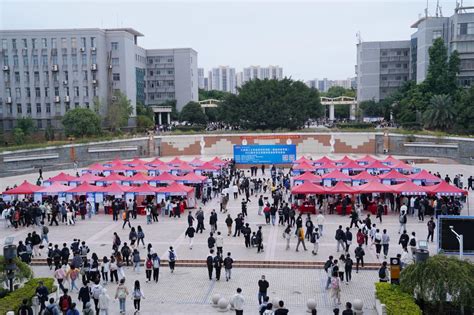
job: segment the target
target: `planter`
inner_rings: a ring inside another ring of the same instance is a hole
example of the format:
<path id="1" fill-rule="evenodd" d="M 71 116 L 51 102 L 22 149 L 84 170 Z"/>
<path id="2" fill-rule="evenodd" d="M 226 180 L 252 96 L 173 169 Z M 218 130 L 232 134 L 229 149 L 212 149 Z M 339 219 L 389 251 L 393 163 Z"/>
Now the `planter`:
<path id="1" fill-rule="evenodd" d="M 375 308 L 378 315 L 387 315 L 387 312 L 385 304 L 382 304 L 379 299 L 376 298 L 375 303 Z"/>

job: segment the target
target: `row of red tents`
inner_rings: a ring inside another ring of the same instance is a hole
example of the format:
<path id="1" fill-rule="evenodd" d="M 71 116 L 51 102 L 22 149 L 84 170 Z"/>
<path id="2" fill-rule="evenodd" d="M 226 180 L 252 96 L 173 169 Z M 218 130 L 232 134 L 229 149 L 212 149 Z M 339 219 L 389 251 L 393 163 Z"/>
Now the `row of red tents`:
<path id="1" fill-rule="evenodd" d="M 386 185 L 376 181 L 372 181 L 359 186 L 350 186 L 341 181 L 332 187 L 328 187 L 317 185 L 308 181 L 307 181 L 300 185 L 293 187 L 291 191 L 292 194 L 351 194 L 374 193 L 392 193 L 408 195 L 424 195 L 428 194 L 433 195 L 447 195 L 456 196 L 467 195 L 467 192 L 454 186 L 450 185 L 444 181 L 442 181 L 438 184 L 430 186 L 419 186 L 410 181 L 395 185 Z"/>
<path id="2" fill-rule="evenodd" d="M 394 170 L 376 176 L 371 174 L 366 171 L 363 171 L 356 175 L 350 176 L 338 170 L 333 171 L 328 173 L 320 176 L 316 174 L 310 172 L 306 172 L 298 176 L 293 177 L 293 181 L 301 181 L 320 182 L 325 179 L 329 179 L 339 181 L 345 181 L 349 182 L 354 181 L 364 181 L 369 182 L 374 181 L 378 182 L 382 180 L 390 180 L 402 182 L 403 181 L 414 181 L 416 180 L 428 182 L 437 183 L 441 182 L 442 180 L 436 176 L 424 170 L 414 174 L 406 175 Z"/>

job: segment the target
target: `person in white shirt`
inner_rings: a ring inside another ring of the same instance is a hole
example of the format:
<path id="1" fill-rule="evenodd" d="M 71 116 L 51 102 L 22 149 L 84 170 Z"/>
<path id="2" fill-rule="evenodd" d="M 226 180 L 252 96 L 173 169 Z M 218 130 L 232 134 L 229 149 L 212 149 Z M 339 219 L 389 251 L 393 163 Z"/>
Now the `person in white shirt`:
<path id="1" fill-rule="evenodd" d="M 415 216 L 415 208 L 414 210 L 415 202 L 416 199 L 413 195 L 410 199 L 410 205 L 409 209 L 412 214 L 412 216 Z"/>
<path id="2" fill-rule="evenodd" d="M 243 307 L 245 303 L 245 300 L 242 294 L 241 295 L 242 290 L 241 288 L 237 288 L 237 292 L 232 298 L 232 303 L 237 315 L 242 315 L 243 313 Z"/>
<path id="3" fill-rule="evenodd" d="M 325 221 L 325 217 L 324 217 L 322 212 L 320 212 L 316 217 L 315 221 L 318 226 L 319 232 L 319 236 L 322 237 L 323 235 L 323 226 Z"/>

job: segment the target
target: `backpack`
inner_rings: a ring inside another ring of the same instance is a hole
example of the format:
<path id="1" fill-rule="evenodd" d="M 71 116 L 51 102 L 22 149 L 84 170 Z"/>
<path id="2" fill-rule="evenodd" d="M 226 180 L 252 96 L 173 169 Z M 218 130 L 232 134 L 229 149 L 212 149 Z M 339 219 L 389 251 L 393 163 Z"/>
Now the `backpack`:
<path id="1" fill-rule="evenodd" d="M 60 299 L 60 306 L 61 310 L 68 310 L 70 307 L 69 299 L 68 298 L 64 298 L 64 297 L 63 295 Z"/>
<path id="2" fill-rule="evenodd" d="M 213 257 L 209 255 L 206 260 L 208 266 L 212 266 L 213 261 Z"/>
<path id="3" fill-rule="evenodd" d="M 412 238 L 410 241 L 409 245 L 415 247 L 416 246 L 416 242 L 415 238 Z"/>
<path id="4" fill-rule="evenodd" d="M 133 294 L 134 299 L 140 299 L 142 295 L 141 296 L 141 291 L 139 290 L 135 290 L 134 289 Z"/>
<path id="5" fill-rule="evenodd" d="M 27 307 L 22 307 L 21 309 L 20 307 L 18 314 L 21 315 L 28 315 L 28 311 Z"/>
<path id="6" fill-rule="evenodd" d="M 94 286 L 93 288 L 92 286 L 91 294 L 92 292 L 92 297 L 95 299 L 99 299 L 99 297 L 102 291 L 102 288 L 99 286 Z"/>
<path id="7" fill-rule="evenodd" d="M 171 262 L 175 261 L 176 258 L 174 253 L 173 251 L 169 251 L 169 259 Z"/>
<path id="8" fill-rule="evenodd" d="M 340 288 L 339 287 L 339 281 L 337 280 L 340 280 L 336 277 L 333 277 L 331 280 L 331 288 L 336 289 Z"/>
<path id="9" fill-rule="evenodd" d="M 45 315 L 53 315 L 52 306 L 49 305 L 44 309 L 42 314 Z"/>
<path id="10" fill-rule="evenodd" d="M 310 238 L 310 242 L 312 243 L 316 243 L 316 233 L 312 233 Z"/>
<path id="11" fill-rule="evenodd" d="M 121 241 L 120 237 L 117 236 L 116 241 L 117 246 L 120 246 L 121 245 Z"/>
<path id="12" fill-rule="evenodd" d="M 342 237 L 341 236 L 341 232 L 342 232 L 339 228 L 336 232 L 335 239 L 339 241 L 339 239 L 340 241 Z"/>
<path id="13" fill-rule="evenodd" d="M 383 267 L 382 266 L 379 270 L 379 278 L 381 279 L 385 279 L 386 277 L 386 269 Z"/>
<path id="14" fill-rule="evenodd" d="M 325 264 L 324 267 L 324 271 L 325 269 L 326 273 L 331 266 L 332 262 L 328 260 Z"/>
<path id="15" fill-rule="evenodd" d="M 153 264 L 151 260 L 152 259 L 147 259 L 146 263 L 146 267 L 147 269 L 151 269 L 153 268 Z"/>
<path id="16" fill-rule="evenodd" d="M 406 223 L 406 215 L 401 215 L 399 221 L 399 222 L 403 224 Z"/>
<path id="17" fill-rule="evenodd" d="M 49 233 L 49 228 L 47 226 L 43 226 L 42 233 L 46 235 L 47 234 Z"/>

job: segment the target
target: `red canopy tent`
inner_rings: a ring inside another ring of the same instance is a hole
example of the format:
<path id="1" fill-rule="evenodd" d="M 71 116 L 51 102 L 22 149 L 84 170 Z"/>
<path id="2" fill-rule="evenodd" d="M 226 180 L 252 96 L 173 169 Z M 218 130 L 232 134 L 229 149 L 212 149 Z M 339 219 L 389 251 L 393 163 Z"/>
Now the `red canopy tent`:
<path id="1" fill-rule="evenodd" d="M 152 180 L 153 177 L 145 175 L 142 173 L 138 173 L 134 175 L 125 179 L 124 181 L 126 181 L 134 183 L 146 183 L 151 180 Z"/>
<path id="2" fill-rule="evenodd" d="M 178 182 L 174 182 L 169 185 L 165 187 L 161 187 L 157 189 L 157 192 L 161 193 L 170 194 L 187 194 L 193 191 L 195 189 L 192 187 L 186 186 L 182 184 L 176 183 Z"/>
<path id="3" fill-rule="evenodd" d="M 126 186 L 120 185 L 115 182 L 108 186 L 100 187 L 99 192 L 105 193 L 110 195 L 117 194 L 122 194 L 129 191 L 131 188 L 130 186 Z"/>
<path id="4" fill-rule="evenodd" d="M 389 170 L 393 167 L 388 166 L 377 160 L 376 160 L 366 165 L 365 164 L 365 169 L 368 170 Z"/>
<path id="5" fill-rule="evenodd" d="M 361 158 L 357 159 L 356 158 L 356 162 L 360 164 L 370 164 L 376 161 L 379 161 L 373 157 L 369 155 L 367 155 Z"/>
<path id="6" fill-rule="evenodd" d="M 317 170 L 330 169 L 336 169 L 339 167 L 334 164 L 335 163 L 329 162 L 325 162 L 321 164 L 317 164 L 313 167 L 316 168 Z"/>
<path id="7" fill-rule="evenodd" d="M 105 163 L 103 164 L 106 165 L 110 165 L 110 167 L 115 167 L 124 165 L 124 161 L 117 158 L 112 161 Z"/>
<path id="8" fill-rule="evenodd" d="M 127 180 L 128 178 L 124 176 L 120 175 L 116 173 L 113 173 L 99 180 L 96 181 L 99 182 L 107 182 L 105 183 L 112 182 L 121 182 Z"/>
<path id="9" fill-rule="evenodd" d="M 432 174 L 425 170 L 421 170 L 420 172 L 413 174 L 407 176 L 412 179 L 414 181 L 416 180 L 428 182 L 433 182 L 438 183 L 442 181 L 440 178 Z"/>
<path id="10" fill-rule="evenodd" d="M 413 169 L 413 167 L 412 166 L 405 163 L 401 161 L 398 162 L 398 163 L 390 165 L 390 166 L 392 169 L 408 171 L 412 171 Z"/>
<path id="11" fill-rule="evenodd" d="M 181 182 L 193 184 L 199 184 L 204 183 L 207 179 L 207 177 L 192 173 L 185 174 L 187 175 L 177 177 L 177 180 L 175 181 Z"/>
<path id="12" fill-rule="evenodd" d="M 394 165 L 400 162 L 401 162 L 401 161 L 395 158 L 391 155 L 389 155 L 389 156 L 382 160 L 381 162 L 388 163 L 390 165 Z"/>
<path id="13" fill-rule="evenodd" d="M 317 168 L 316 167 L 308 163 L 304 162 L 294 166 L 293 169 L 293 170 L 304 171 L 313 171 Z"/>
<path id="14" fill-rule="evenodd" d="M 155 170 L 159 171 L 161 173 L 170 172 L 172 169 L 172 167 L 171 167 L 166 164 L 161 164 L 163 165 L 157 165 L 155 168 Z"/>
<path id="15" fill-rule="evenodd" d="M 154 168 L 150 166 L 144 164 L 140 164 L 140 165 L 131 166 L 123 168 L 127 171 L 142 172 L 146 172 L 150 170 L 154 170 Z"/>
<path id="16" fill-rule="evenodd" d="M 186 163 L 183 163 L 178 166 L 174 166 L 172 169 L 172 170 L 176 170 L 180 173 L 185 173 L 194 172 L 195 168 L 191 166 Z"/>
<path id="17" fill-rule="evenodd" d="M 62 172 L 57 175 L 52 177 L 45 181 L 50 182 L 67 182 L 74 181 L 78 178 L 77 177 L 66 174 Z"/>
<path id="18" fill-rule="evenodd" d="M 76 187 L 70 189 L 66 191 L 66 193 L 81 194 L 85 195 L 87 193 L 91 193 L 98 192 L 101 188 L 102 187 L 90 185 L 89 183 L 82 183 L 82 184 Z"/>
<path id="19" fill-rule="evenodd" d="M 410 181 L 410 178 L 406 175 L 400 173 L 394 169 L 392 169 L 392 170 L 386 173 L 378 175 L 378 177 L 382 180 L 391 180 L 399 182 L 404 181 Z"/>
<path id="20" fill-rule="evenodd" d="M 373 181 L 359 186 L 358 185 L 357 190 L 361 193 L 389 193 L 393 192 L 391 186 L 389 186 L 382 184 L 378 182 Z"/>
<path id="21" fill-rule="evenodd" d="M 166 163 L 162 161 L 157 157 L 158 158 L 156 158 L 153 160 L 145 164 L 149 165 L 154 166 L 155 166 L 155 167 L 159 165 L 165 165 Z"/>
<path id="22" fill-rule="evenodd" d="M 181 164 L 186 162 L 177 157 L 174 158 L 170 161 L 166 163 L 169 165 L 176 166 Z"/>
<path id="23" fill-rule="evenodd" d="M 340 165 L 345 166 L 345 164 L 352 162 L 356 162 L 354 160 L 350 158 L 347 155 L 342 158 L 343 159 L 333 161 L 336 165 Z"/>
<path id="24" fill-rule="evenodd" d="M 195 169 L 195 170 L 207 172 L 214 172 L 219 171 L 219 167 L 216 166 L 208 162 L 205 162 L 204 164 L 200 166 L 196 166 Z"/>
<path id="25" fill-rule="evenodd" d="M 16 187 L 9 190 L 3 192 L 3 194 L 12 195 L 30 195 L 42 189 L 43 187 L 35 185 L 29 183 L 25 180 L 22 184 Z"/>
<path id="26" fill-rule="evenodd" d="M 293 162 L 294 164 L 298 164 L 305 163 L 312 164 L 314 161 L 305 157 L 306 156 L 303 156 Z"/>
<path id="27" fill-rule="evenodd" d="M 73 180 L 70 181 L 73 182 L 83 182 L 94 183 L 99 180 L 103 179 L 105 177 L 98 176 L 88 173 L 78 177 L 77 177 Z"/>
<path id="28" fill-rule="evenodd" d="M 45 195 L 56 195 L 60 193 L 63 193 L 71 189 L 71 187 L 66 185 L 64 185 L 59 182 L 54 182 L 53 184 L 37 191 L 35 192 L 37 193 L 41 193 Z"/>
<path id="29" fill-rule="evenodd" d="M 227 164 L 227 162 L 223 160 L 216 156 L 217 157 L 215 157 L 211 160 L 208 162 L 210 163 L 217 166 L 222 166 L 226 164 Z"/>
<path id="30" fill-rule="evenodd" d="M 306 172 L 302 174 L 293 178 L 293 182 L 300 181 L 306 182 L 307 181 L 314 183 L 315 182 L 321 182 L 322 180 L 322 178 L 318 175 L 316 175 L 310 172 Z"/>
<path id="31" fill-rule="evenodd" d="M 431 194 L 434 194 L 442 196 L 457 196 L 466 195 L 469 193 L 468 192 L 464 190 L 451 185 L 444 181 L 439 182 L 441 183 L 431 186 L 426 186 L 426 191 Z"/>
<path id="32" fill-rule="evenodd" d="M 348 175 L 343 173 L 338 170 L 336 170 L 329 173 L 322 175 L 322 179 L 333 179 L 337 181 L 347 181 L 351 182 L 352 180 L 352 178 Z"/>
<path id="33" fill-rule="evenodd" d="M 204 164 L 205 162 L 196 157 L 188 163 L 189 165 L 196 166 L 200 166 Z"/>
<path id="34" fill-rule="evenodd" d="M 324 163 L 334 164 L 334 161 L 330 159 L 326 156 L 325 156 L 323 157 L 322 157 L 318 159 L 313 161 L 314 164 L 326 164 Z"/>
<path id="35" fill-rule="evenodd" d="M 372 175 L 366 171 L 364 171 L 354 176 L 352 176 L 352 180 L 355 181 L 363 181 L 367 182 L 374 181 L 378 182 L 381 180 L 376 176 Z"/>
<path id="36" fill-rule="evenodd" d="M 147 162 L 142 160 L 137 157 L 136 156 L 133 160 L 124 162 L 124 164 L 132 166 L 140 165 L 144 165 L 148 163 Z"/>
<path id="37" fill-rule="evenodd" d="M 352 160 L 345 164 L 338 167 L 339 168 L 342 170 L 342 169 L 353 170 L 365 170 L 365 167 L 357 163 L 356 161 Z"/>
<path id="38" fill-rule="evenodd" d="M 111 169 L 102 165 L 98 163 L 97 163 L 88 167 L 87 171 L 89 172 L 96 173 L 105 171 L 109 170 L 110 171 Z"/>
<path id="39" fill-rule="evenodd" d="M 406 181 L 406 182 L 399 184 L 390 186 L 393 190 L 394 193 L 396 193 L 404 195 L 426 195 L 426 187 L 417 185 L 410 181 Z"/>
<path id="40" fill-rule="evenodd" d="M 140 195 L 152 195 L 156 194 L 159 190 L 159 188 L 155 187 L 152 186 L 146 183 L 143 184 L 139 186 L 137 186 L 132 187 L 126 192 L 129 193 L 134 193 Z"/>
<path id="41" fill-rule="evenodd" d="M 296 186 L 291 189 L 291 193 L 294 194 L 326 194 L 327 190 L 322 186 L 316 185 L 310 182 L 304 182 L 304 183 L 298 186 Z"/>
<path id="42" fill-rule="evenodd" d="M 358 192 L 358 189 L 354 187 L 349 186 L 343 182 L 341 181 L 334 185 L 336 186 L 326 188 L 327 194 L 354 194 Z"/>
<path id="43" fill-rule="evenodd" d="M 174 182 L 179 179 L 178 178 L 178 177 L 169 173 L 165 172 L 157 176 L 153 177 L 150 181 L 156 182 L 159 183 L 169 183 Z"/>

